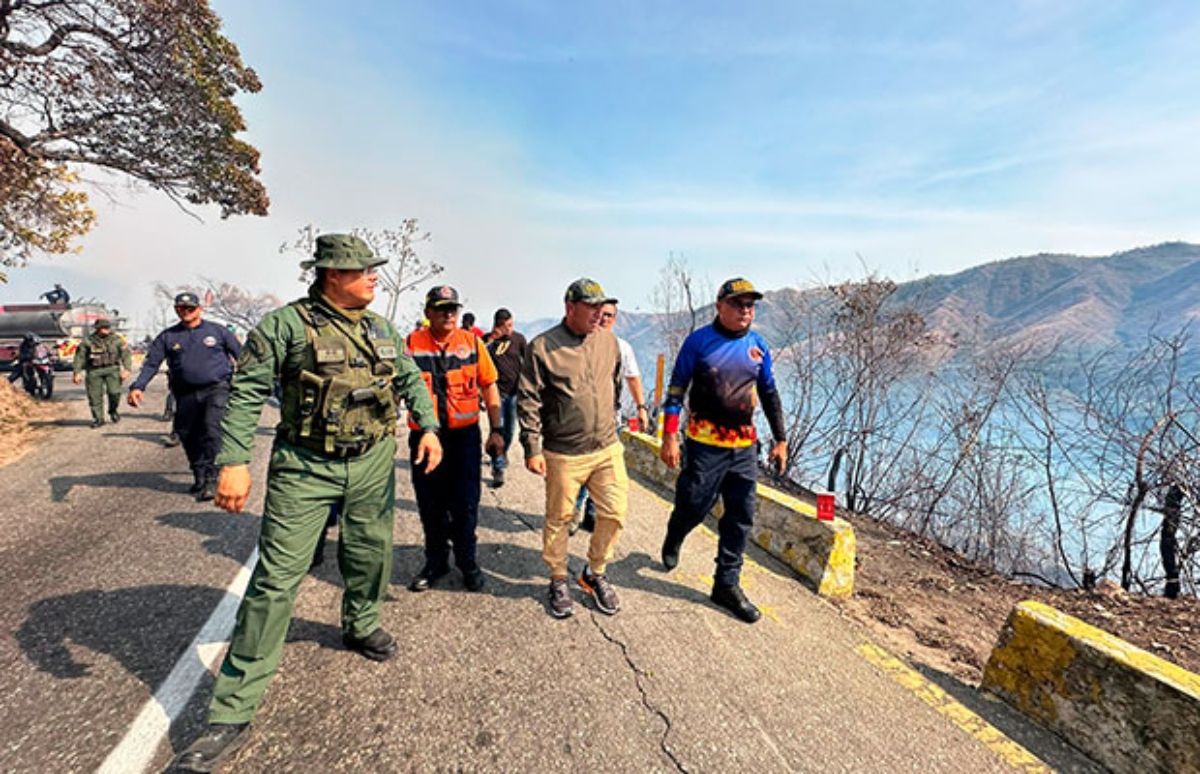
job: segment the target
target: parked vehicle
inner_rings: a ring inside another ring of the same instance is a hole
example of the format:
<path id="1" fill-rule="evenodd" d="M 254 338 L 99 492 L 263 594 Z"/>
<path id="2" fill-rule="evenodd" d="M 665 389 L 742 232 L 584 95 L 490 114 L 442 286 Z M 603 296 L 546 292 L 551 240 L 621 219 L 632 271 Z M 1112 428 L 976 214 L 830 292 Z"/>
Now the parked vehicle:
<path id="1" fill-rule="evenodd" d="M 19 364 L 22 382 L 25 391 L 36 398 L 48 400 L 53 396 L 54 376 L 53 364 L 55 359 L 44 345 L 39 345 L 39 350 L 34 357 Z"/>

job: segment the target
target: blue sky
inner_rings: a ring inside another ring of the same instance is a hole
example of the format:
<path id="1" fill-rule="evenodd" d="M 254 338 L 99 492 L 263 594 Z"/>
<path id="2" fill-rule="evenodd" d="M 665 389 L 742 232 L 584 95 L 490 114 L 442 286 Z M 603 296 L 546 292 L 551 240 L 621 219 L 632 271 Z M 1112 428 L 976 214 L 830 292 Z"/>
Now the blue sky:
<path id="1" fill-rule="evenodd" d="M 98 198 L 101 221 L 78 257 L 39 260 L 0 288 L 2 301 L 20 301 L 60 280 L 77 294 L 106 297 L 141 324 L 149 324 L 154 280 L 182 287 L 202 276 L 289 298 L 301 294 L 295 256 L 280 256 L 278 246 L 309 221 L 326 231 L 391 226 L 415 216 L 433 235 L 422 254 L 447 266 L 445 275 L 482 319 L 503 304 L 523 320 L 560 314 L 562 290 L 577 275 L 596 277 L 629 308 L 651 309 L 649 293 L 670 253 L 681 254 L 710 286 L 740 274 L 767 288 L 852 278 L 871 270 L 900 280 L 1043 251 L 1098 255 L 1169 240 L 1200 241 L 1200 71 L 1192 51 L 1200 33 L 1200 5 L 1193 2 L 645 2 L 424 2 L 269 0 L 212 0 L 228 34 L 265 83 L 262 93 L 240 99 L 273 201 L 271 216 L 221 221 L 212 210 L 189 216 L 159 195 L 113 187 L 113 200 Z"/>

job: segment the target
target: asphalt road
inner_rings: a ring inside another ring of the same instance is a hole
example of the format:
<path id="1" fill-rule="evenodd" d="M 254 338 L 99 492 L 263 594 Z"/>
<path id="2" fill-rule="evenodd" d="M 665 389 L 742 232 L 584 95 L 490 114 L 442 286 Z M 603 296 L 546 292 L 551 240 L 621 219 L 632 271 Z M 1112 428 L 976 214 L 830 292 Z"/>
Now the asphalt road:
<path id="1" fill-rule="evenodd" d="M 656 493 L 634 485 L 627 525 L 609 574 L 621 593 L 623 610 L 613 618 L 597 613 L 576 586 L 576 616 L 559 622 L 545 612 L 546 570 L 540 559 L 541 481 L 520 468 L 519 452 L 507 486 L 483 493 L 480 560 L 489 577 L 484 593 L 468 594 L 456 572 L 424 595 L 407 592 L 406 584 L 421 566 L 421 537 L 406 462 L 399 461 L 394 583 L 383 624 L 399 640 L 401 657 L 378 665 L 345 650 L 340 643 L 336 539 L 300 591 L 283 663 L 254 724 L 253 736 L 225 770 L 241 772 L 526 772 L 919 772 L 1098 771 L 1082 756 L 946 675 L 924 675 L 1046 762 L 1046 768 L 998 752 L 990 745 L 861 655 L 867 637 L 785 568 L 755 549 L 743 580 L 748 593 L 767 613 L 760 623 L 748 627 L 707 602 L 716 539 L 705 529 L 688 538 L 680 567 L 666 574 L 656 560 L 668 506 Z M 265 417 L 255 464 L 255 489 L 246 514 L 228 515 L 185 494 L 191 481 L 182 450 L 162 448 L 161 379 L 152 386 L 145 408 L 99 430 L 90 429 L 81 389 L 59 380 L 71 414 L 36 450 L 0 471 L 0 659 L 6 684 L 0 694 L 0 772 L 96 771 L 119 743 L 213 612 L 254 546 L 273 416 Z M 157 748 L 145 750 L 149 770 L 160 770 L 201 731 L 211 680 L 207 675 Z M 587 535 L 572 538 L 573 571 L 583 566 Z"/>

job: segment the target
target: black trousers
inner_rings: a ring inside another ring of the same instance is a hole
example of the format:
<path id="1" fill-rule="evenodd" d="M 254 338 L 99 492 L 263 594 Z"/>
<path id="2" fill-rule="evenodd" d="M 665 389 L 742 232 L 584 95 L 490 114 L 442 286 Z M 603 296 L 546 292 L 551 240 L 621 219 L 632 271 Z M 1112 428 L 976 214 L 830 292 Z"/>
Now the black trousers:
<path id="1" fill-rule="evenodd" d="M 467 428 L 438 431 L 444 457 L 439 466 L 430 474 L 413 462 L 412 470 L 413 484 L 425 539 L 425 556 L 427 565 L 435 569 L 447 568 L 451 546 L 457 568 L 464 572 L 476 568 L 476 531 L 481 490 L 480 467 L 482 463 L 481 434 L 477 424 Z M 409 437 L 410 461 L 415 458 L 420 432 L 413 432 Z"/>
<path id="2" fill-rule="evenodd" d="M 173 426 L 179 436 L 194 475 L 198 481 L 216 477 L 215 459 L 220 449 L 221 441 L 221 423 L 226 412 L 230 395 L 230 385 L 226 382 L 219 382 L 212 385 L 194 390 L 177 389 L 173 391 L 176 401 L 176 411 Z"/>
<path id="3" fill-rule="evenodd" d="M 668 520 L 667 539 L 671 542 L 679 542 L 704 520 L 720 496 L 723 502 L 724 512 L 718 522 L 718 546 L 715 581 L 726 586 L 739 584 L 744 552 L 754 519 L 758 451 L 756 447 L 730 448 L 715 447 L 686 438 L 683 467 L 676 483 L 674 508 Z"/>

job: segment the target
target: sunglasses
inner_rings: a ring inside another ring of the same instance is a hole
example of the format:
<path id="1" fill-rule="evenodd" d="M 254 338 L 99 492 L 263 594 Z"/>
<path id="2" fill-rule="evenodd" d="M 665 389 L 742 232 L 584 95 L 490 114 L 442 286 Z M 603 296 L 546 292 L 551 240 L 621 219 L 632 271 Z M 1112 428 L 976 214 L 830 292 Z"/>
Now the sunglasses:
<path id="1" fill-rule="evenodd" d="M 725 303 L 739 310 L 743 311 L 754 310 L 756 307 L 756 300 L 745 300 L 729 299 Z"/>
<path id="2" fill-rule="evenodd" d="M 602 320 L 615 318 L 615 313 L 607 312 L 603 312 L 600 316 Z"/>
<path id="3" fill-rule="evenodd" d="M 179 311 L 186 312 L 190 312 L 195 310 L 199 307 L 190 305 L 175 305 L 175 309 Z"/>

